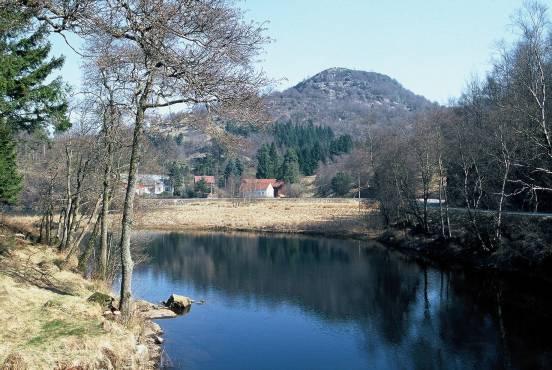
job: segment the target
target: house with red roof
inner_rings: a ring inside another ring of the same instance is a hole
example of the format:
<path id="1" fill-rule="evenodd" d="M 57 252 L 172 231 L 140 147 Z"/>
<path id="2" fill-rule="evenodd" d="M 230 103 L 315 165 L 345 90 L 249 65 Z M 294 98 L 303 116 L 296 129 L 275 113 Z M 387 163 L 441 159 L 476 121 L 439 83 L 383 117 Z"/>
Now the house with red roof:
<path id="1" fill-rule="evenodd" d="M 204 180 L 206 184 L 210 186 L 214 186 L 215 184 L 215 177 L 213 176 L 194 176 L 194 184 L 202 180 Z"/>
<path id="2" fill-rule="evenodd" d="M 284 182 L 276 179 L 264 179 L 246 178 L 242 180 L 240 186 L 240 195 L 245 198 L 271 198 L 280 197 L 284 196 L 283 191 L 284 186 Z"/>

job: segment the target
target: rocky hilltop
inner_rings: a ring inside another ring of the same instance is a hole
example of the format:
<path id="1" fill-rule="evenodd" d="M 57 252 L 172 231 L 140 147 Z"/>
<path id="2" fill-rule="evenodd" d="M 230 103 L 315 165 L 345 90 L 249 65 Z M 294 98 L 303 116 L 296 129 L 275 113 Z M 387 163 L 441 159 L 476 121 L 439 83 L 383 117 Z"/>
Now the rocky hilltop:
<path id="1" fill-rule="evenodd" d="M 428 108 L 434 104 L 425 98 L 403 87 L 399 82 L 384 74 L 340 68 L 331 68 L 317 74 L 284 91 L 272 94 L 268 99 L 270 109 L 276 119 L 292 119 L 302 121 L 312 120 L 316 123 L 329 125 L 340 131 L 349 131 L 359 124 L 373 123 L 383 124 L 390 120 L 396 120 L 414 112 Z"/>

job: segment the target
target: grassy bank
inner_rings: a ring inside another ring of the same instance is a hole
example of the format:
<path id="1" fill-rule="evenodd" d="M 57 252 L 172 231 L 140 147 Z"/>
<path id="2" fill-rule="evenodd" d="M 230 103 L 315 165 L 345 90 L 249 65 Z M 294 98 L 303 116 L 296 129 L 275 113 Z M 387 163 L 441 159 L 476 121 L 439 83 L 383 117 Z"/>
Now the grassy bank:
<path id="1" fill-rule="evenodd" d="M 156 325 L 136 317 L 127 325 L 123 325 L 116 320 L 104 318 L 104 308 L 88 299 L 94 292 L 107 290 L 97 283 L 87 280 L 73 271 L 59 268 L 62 260 L 53 248 L 32 243 L 27 235 L 19 233 L 24 230 L 4 225 L 0 227 L 0 327 L 2 331 L 0 343 L 0 369 L 119 369 L 123 368 L 146 369 L 155 368 L 159 351 L 151 342 L 147 336 L 150 331 L 156 329 Z"/>
<path id="2" fill-rule="evenodd" d="M 379 232 L 377 227 L 369 224 L 377 218 L 377 209 L 370 204 L 362 204 L 360 208 L 358 200 L 350 199 L 300 199 L 282 199 L 247 201 L 234 201 L 225 199 L 194 201 L 151 200 L 143 199 L 138 203 L 135 225 L 139 229 L 174 230 L 192 230 L 247 231 L 314 234 L 331 236 L 352 237 L 369 237 L 374 236 Z"/>

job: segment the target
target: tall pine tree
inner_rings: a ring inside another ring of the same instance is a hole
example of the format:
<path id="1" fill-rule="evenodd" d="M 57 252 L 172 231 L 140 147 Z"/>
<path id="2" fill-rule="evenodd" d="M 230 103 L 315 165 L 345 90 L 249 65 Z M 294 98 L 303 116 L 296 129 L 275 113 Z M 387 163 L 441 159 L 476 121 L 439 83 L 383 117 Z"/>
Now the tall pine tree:
<path id="1" fill-rule="evenodd" d="M 0 119 L 15 131 L 24 129 L 28 131 L 48 126 L 52 126 L 58 129 L 66 129 L 69 125 L 66 115 L 67 111 L 66 89 L 59 77 L 48 83 L 45 82 L 51 74 L 63 65 L 64 58 L 48 58 L 52 46 L 47 40 L 46 27 L 35 27 L 32 18 L 32 14 L 22 12 L 15 6 L 2 5 L 0 9 L 0 67 Z"/>
<path id="2" fill-rule="evenodd" d="M 294 149 L 288 149 L 284 157 L 281 170 L 281 178 L 287 183 L 295 183 L 299 181 L 300 173 L 299 165 L 298 161 L 298 157 Z"/>
<path id="3" fill-rule="evenodd" d="M 4 123 L 0 120 L 0 205 L 5 204 L 12 204 L 16 202 L 18 193 L 21 189 L 21 176 L 17 173 L 16 164 L 16 160 L 15 143 L 12 138 L 11 129 Z"/>
<path id="4" fill-rule="evenodd" d="M 21 177 L 17 175 L 14 136 L 17 131 L 22 130 L 30 131 L 52 127 L 59 129 L 68 129 L 66 90 L 59 78 L 47 83 L 46 81 L 53 71 L 61 67 L 63 63 L 63 58 L 48 58 L 51 48 L 47 40 L 46 28 L 36 26 L 30 13 L 23 12 L 15 2 L 5 2 L 0 7 L 0 144 L 0 203 L 14 203 L 21 186 Z"/>
<path id="5" fill-rule="evenodd" d="M 263 144 L 257 153 L 257 167 L 256 178 L 269 178 L 269 174 L 271 173 L 272 162 L 271 161 L 269 151 L 269 147 L 265 144 Z"/>

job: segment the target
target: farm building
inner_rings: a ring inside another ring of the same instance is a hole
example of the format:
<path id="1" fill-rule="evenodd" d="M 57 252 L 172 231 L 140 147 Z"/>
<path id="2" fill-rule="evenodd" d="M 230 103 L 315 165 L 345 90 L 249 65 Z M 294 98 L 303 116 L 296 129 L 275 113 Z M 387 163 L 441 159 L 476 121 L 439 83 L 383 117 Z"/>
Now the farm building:
<path id="1" fill-rule="evenodd" d="M 137 175 L 136 194 L 141 196 L 144 195 L 158 195 L 164 193 L 173 194 L 173 188 L 171 184 L 168 176 L 157 175 L 147 174 L 140 174 L 142 175 Z"/>
<path id="2" fill-rule="evenodd" d="M 281 197 L 285 196 L 284 193 L 284 182 L 274 179 L 242 179 L 240 186 L 240 196 L 247 198 L 270 198 Z"/>
<path id="3" fill-rule="evenodd" d="M 194 184 L 202 180 L 204 180 L 207 185 L 210 186 L 215 186 L 215 177 L 213 176 L 194 176 Z"/>

